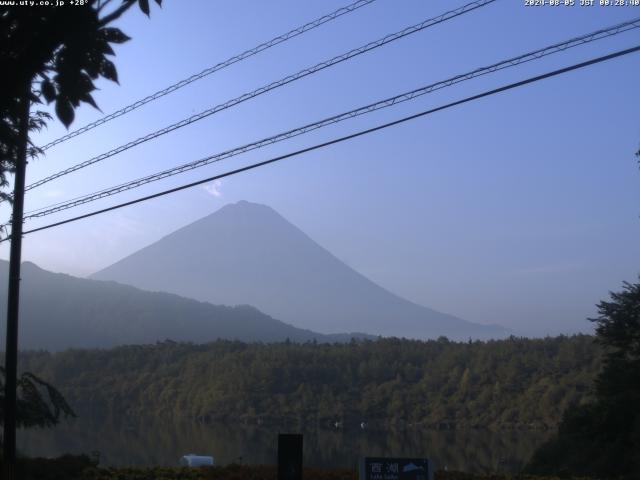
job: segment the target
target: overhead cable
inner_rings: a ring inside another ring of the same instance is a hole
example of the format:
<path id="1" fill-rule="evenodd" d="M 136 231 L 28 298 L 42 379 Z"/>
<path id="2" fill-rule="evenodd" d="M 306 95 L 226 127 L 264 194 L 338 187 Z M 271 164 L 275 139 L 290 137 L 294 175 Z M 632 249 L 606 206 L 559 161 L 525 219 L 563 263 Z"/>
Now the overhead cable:
<path id="1" fill-rule="evenodd" d="M 234 175 L 261 167 L 283 160 L 372 133 L 450 108 L 519 87 L 580 69 L 626 55 L 640 51 L 640 45 L 619 51 L 533 77 L 475 95 L 390 122 L 345 136 L 337 138 L 299 150 L 263 161 L 166 190 L 74 217 L 25 231 L 23 234 L 29 234 L 70 223 L 146 201 Z M 0 242 L 8 240 L 10 236 L 0 241 Z"/>
<path id="2" fill-rule="evenodd" d="M 640 17 L 632 20 L 618 24 L 517 56 L 434 83 L 345 112 L 238 147 L 197 160 L 95 192 L 27 212 L 25 219 L 42 217 L 123 192 L 156 181 L 208 165 L 220 161 L 319 129 L 326 126 L 402 103 L 441 89 L 484 75 L 525 63 L 575 47 L 640 27 Z"/>
<path id="3" fill-rule="evenodd" d="M 68 140 L 139 108 L 144 105 L 176 91 L 196 81 L 206 77 L 214 73 L 300 35 L 376 1 L 377 0 L 357 0 L 357 1 L 276 37 L 270 40 L 207 68 L 198 73 L 194 74 L 148 96 L 96 120 L 40 147 L 43 151 Z"/>
<path id="4" fill-rule="evenodd" d="M 28 191 L 61 177 L 99 162 L 168 133 L 191 124 L 275 89 L 283 86 L 377 48 L 474 10 L 492 3 L 497 0 L 476 0 L 463 6 L 404 29 L 362 46 L 292 74 L 221 104 L 213 107 L 156 131 L 143 136 L 90 159 L 60 171 L 26 186 L 24 191 Z"/>

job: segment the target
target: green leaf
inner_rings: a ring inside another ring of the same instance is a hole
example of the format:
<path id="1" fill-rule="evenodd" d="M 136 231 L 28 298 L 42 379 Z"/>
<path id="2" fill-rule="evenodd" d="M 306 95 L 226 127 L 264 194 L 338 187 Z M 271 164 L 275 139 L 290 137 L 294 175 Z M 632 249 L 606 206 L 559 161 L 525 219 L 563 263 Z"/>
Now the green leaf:
<path id="1" fill-rule="evenodd" d="M 55 108 L 56 114 L 66 127 L 68 128 L 74 119 L 74 110 L 71 104 L 68 99 L 58 97 Z"/>
<path id="2" fill-rule="evenodd" d="M 103 58 L 100 65 L 100 74 L 104 77 L 117 83 L 119 83 L 118 80 L 116 68 L 112 62 L 108 60 Z"/>
<path id="3" fill-rule="evenodd" d="M 79 72 L 76 81 L 76 86 L 79 94 L 84 93 L 88 93 L 96 89 L 90 77 L 84 72 Z"/>
<path id="4" fill-rule="evenodd" d="M 102 37 L 108 42 L 113 43 L 120 44 L 125 42 L 131 39 L 130 37 L 125 34 L 118 28 L 106 27 L 101 30 Z"/>
<path id="5" fill-rule="evenodd" d="M 100 109 L 91 95 L 92 94 L 87 93 L 80 96 L 80 100 L 90 104 L 91 105 L 96 109 L 100 111 Z"/>
<path id="6" fill-rule="evenodd" d="M 44 97 L 47 103 L 51 103 L 55 99 L 56 95 L 55 88 L 49 79 L 45 78 L 41 83 L 41 90 Z"/>
<path id="7" fill-rule="evenodd" d="M 102 59 L 105 57 L 95 52 L 91 52 L 87 54 L 86 62 L 84 63 L 84 68 L 90 77 L 95 79 L 99 76 L 100 72 L 100 66 Z"/>
<path id="8" fill-rule="evenodd" d="M 40 95 L 36 93 L 32 92 L 29 95 L 29 101 L 33 104 L 42 104 L 42 102 L 40 99 Z"/>
<path id="9" fill-rule="evenodd" d="M 139 6 L 142 11 L 148 16 L 150 15 L 150 11 L 149 4 L 148 0 L 139 0 Z"/>
<path id="10" fill-rule="evenodd" d="M 95 50 L 103 54 L 108 55 L 115 55 L 115 53 L 108 41 L 104 40 L 98 40 L 96 43 Z"/>

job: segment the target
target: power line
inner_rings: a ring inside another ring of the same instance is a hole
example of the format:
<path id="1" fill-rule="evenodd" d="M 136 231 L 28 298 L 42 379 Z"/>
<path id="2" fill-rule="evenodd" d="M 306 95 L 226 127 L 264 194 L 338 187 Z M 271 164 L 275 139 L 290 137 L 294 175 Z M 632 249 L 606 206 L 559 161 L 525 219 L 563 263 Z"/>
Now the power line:
<path id="1" fill-rule="evenodd" d="M 357 0 L 357 1 L 283 34 L 276 37 L 253 48 L 231 57 L 226 60 L 209 67 L 196 74 L 192 75 L 150 95 L 101 118 L 63 136 L 39 148 L 45 150 L 77 136 L 134 110 L 144 105 L 160 98 L 194 82 L 279 44 L 289 40 L 369 4 L 377 0 Z"/>
<path id="2" fill-rule="evenodd" d="M 24 235 L 40 231 L 80 220 L 135 204 L 197 186 L 206 183 L 251 170 L 289 158 L 362 136 L 397 125 L 450 108 L 519 87 L 576 70 L 599 63 L 640 51 L 640 45 L 616 52 L 536 76 L 475 95 L 393 121 L 296 151 L 220 174 L 129 201 L 33 229 L 23 232 Z M 1 242 L 8 240 L 10 236 L 0 241 Z"/>
<path id="3" fill-rule="evenodd" d="M 42 217 L 117 194 L 156 181 L 224 160 L 237 155 L 273 144 L 336 123 L 411 100 L 434 91 L 484 75 L 515 66 L 575 47 L 640 27 L 640 17 L 632 20 L 599 30 L 533 51 L 438 82 L 346 112 L 232 149 L 140 178 L 96 192 L 46 206 L 26 213 L 25 219 Z"/>
<path id="4" fill-rule="evenodd" d="M 27 191 L 42 185 L 60 177 L 71 173 L 106 159 L 136 146 L 193 123 L 226 109 L 230 108 L 248 100 L 327 68 L 340 63 L 387 44 L 410 35 L 492 3 L 497 0 L 476 0 L 463 6 L 394 33 L 360 47 L 327 60 L 288 76 L 199 113 L 113 149 L 109 151 L 56 173 L 29 185 L 24 189 Z"/>

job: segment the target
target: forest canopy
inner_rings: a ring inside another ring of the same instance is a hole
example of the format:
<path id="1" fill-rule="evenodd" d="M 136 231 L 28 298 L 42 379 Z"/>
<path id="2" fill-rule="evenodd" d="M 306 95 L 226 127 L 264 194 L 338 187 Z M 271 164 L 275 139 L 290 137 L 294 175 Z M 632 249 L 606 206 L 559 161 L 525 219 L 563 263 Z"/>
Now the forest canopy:
<path id="1" fill-rule="evenodd" d="M 255 344 L 227 341 L 198 345 L 168 341 L 154 345 L 129 346 L 106 350 L 70 350 L 58 353 L 28 352 L 19 359 L 22 368 L 36 373 L 56 384 L 79 414 L 123 419 L 148 415 L 253 423 L 290 422 L 331 426 L 336 423 L 358 425 L 364 421 L 370 426 L 421 426 L 427 428 L 516 428 L 539 429 L 555 428 L 567 406 L 586 402 L 592 394 L 591 385 L 601 365 L 600 351 L 592 336 L 579 336 L 533 339 L 512 338 L 500 341 L 456 343 L 443 338 L 431 341 L 388 339 L 340 344 L 291 343 Z"/>

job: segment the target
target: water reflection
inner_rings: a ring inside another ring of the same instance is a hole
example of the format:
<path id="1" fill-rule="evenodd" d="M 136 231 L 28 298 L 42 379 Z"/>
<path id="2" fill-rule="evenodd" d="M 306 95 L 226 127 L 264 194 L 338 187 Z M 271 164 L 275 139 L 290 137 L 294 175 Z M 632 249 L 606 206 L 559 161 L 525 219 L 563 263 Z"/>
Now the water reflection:
<path id="1" fill-rule="evenodd" d="M 213 455 L 218 463 L 274 464 L 276 456 L 276 437 L 278 429 L 240 425 L 218 424 L 203 425 L 186 420 L 169 421 L 145 420 L 125 425 L 114 422 L 94 422 L 78 419 L 49 430 L 30 430 L 18 432 L 18 447 L 22 453 L 32 456 L 56 456 L 66 453 L 79 453 L 100 452 L 101 464 L 114 466 L 135 465 L 143 466 L 160 465 L 176 465 L 180 456 L 187 453 Z M 494 432 L 481 430 L 457 431 L 410 430 L 406 431 L 332 430 L 309 429 L 304 432 L 304 457 L 306 465 L 329 468 L 336 467 L 354 468 L 359 456 L 426 456 L 435 460 L 438 467 L 474 472 L 517 472 L 528 459 L 535 448 L 546 439 L 548 434 L 539 432 Z M 299 433 L 294 429 L 280 429 L 282 433 Z"/>

